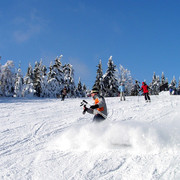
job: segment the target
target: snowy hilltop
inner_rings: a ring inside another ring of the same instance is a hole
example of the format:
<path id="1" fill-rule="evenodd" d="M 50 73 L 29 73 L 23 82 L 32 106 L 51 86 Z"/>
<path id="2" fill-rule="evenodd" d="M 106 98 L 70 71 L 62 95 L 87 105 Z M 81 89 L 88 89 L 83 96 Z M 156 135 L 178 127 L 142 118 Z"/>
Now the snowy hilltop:
<path id="1" fill-rule="evenodd" d="M 60 100 L 61 99 L 43 99 L 37 98 L 33 99 L 19 98 L 0 98 L 0 105 L 0 179 L 8 180 L 9 179 L 55 180 L 154 180 L 158 179 L 167 180 L 180 180 L 180 96 L 170 96 L 168 92 L 163 92 L 158 95 L 151 96 L 151 103 L 146 103 L 143 96 L 130 96 L 126 97 L 126 101 L 120 101 L 119 97 L 105 98 L 108 110 L 108 117 L 104 122 L 98 123 L 93 123 L 91 114 L 82 115 L 82 107 L 80 107 L 81 98 Z M 94 101 L 90 98 L 85 98 L 90 104 Z"/>

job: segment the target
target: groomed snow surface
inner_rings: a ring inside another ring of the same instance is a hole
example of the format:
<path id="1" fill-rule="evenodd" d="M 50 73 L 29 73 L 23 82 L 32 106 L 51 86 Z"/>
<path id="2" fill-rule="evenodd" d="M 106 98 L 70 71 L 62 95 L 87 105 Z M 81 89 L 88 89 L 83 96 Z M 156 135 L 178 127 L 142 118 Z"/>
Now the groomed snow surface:
<path id="1" fill-rule="evenodd" d="M 151 103 L 146 103 L 143 96 L 139 97 L 126 97 L 127 101 L 120 101 L 119 97 L 111 98 L 106 98 L 108 110 L 108 116 L 107 120 L 101 123 L 92 123 L 93 115 L 89 114 L 82 115 L 81 99 L 65 99 L 64 102 L 59 99 L 30 99 L 0 98 L 0 179 L 5 180 L 11 179 L 16 180 L 109 180 L 154 180 L 158 179 L 167 180 L 180 180 L 180 96 L 170 96 L 168 92 L 164 92 L 157 96 L 151 96 Z M 90 104 L 94 101 L 90 98 L 85 98 Z"/>

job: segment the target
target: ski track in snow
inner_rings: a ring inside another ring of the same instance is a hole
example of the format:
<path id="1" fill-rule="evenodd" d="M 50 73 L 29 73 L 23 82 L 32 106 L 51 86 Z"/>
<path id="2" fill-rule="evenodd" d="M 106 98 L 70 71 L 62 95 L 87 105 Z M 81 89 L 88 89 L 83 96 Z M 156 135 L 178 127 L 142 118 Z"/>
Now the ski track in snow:
<path id="1" fill-rule="evenodd" d="M 180 96 L 171 96 L 166 93 L 162 93 L 158 96 L 151 96 L 152 102 L 147 104 L 144 100 L 144 97 L 126 97 L 127 101 L 120 101 L 119 97 L 113 98 L 106 98 L 107 105 L 109 114 L 107 120 L 102 123 L 92 123 L 93 116 L 89 114 L 82 115 L 81 99 L 67 99 L 63 102 L 58 99 L 22 99 L 0 98 L 0 179 L 4 180 L 9 179 L 24 179 L 47 180 L 51 179 L 74 180 L 113 180 L 138 180 L 154 180 L 158 179 L 169 180 L 180 180 L 180 135 Z M 87 98 L 86 100 L 91 103 L 93 99 Z"/>

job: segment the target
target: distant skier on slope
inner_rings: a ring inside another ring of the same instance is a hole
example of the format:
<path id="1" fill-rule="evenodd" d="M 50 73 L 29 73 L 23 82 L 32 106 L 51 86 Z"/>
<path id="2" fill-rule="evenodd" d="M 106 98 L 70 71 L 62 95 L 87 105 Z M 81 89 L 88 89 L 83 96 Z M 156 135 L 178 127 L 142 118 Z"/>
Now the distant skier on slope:
<path id="1" fill-rule="evenodd" d="M 151 102 L 148 89 L 149 89 L 149 86 L 144 82 L 142 82 L 142 86 L 140 90 L 141 92 L 143 89 L 143 93 L 145 97 L 145 101 L 148 102 L 148 101 Z"/>
<path id="2" fill-rule="evenodd" d="M 84 113 L 87 112 L 91 114 L 95 114 L 94 119 L 93 117 L 93 121 L 100 122 L 106 119 L 107 115 L 107 108 L 106 103 L 104 97 L 100 96 L 99 94 L 99 90 L 97 88 L 93 88 L 91 91 L 91 97 L 92 97 L 94 101 L 94 105 L 91 105 L 90 108 L 87 108 L 85 104 L 84 109 L 83 113 L 84 111 Z"/>
<path id="3" fill-rule="evenodd" d="M 140 88 L 139 84 L 140 82 L 136 80 L 135 82 L 134 89 L 134 95 L 137 96 L 138 96 Z"/>
<path id="4" fill-rule="evenodd" d="M 67 88 L 65 86 L 63 90 L 62 88 L 61 95 L 61 99 L 62 97 L 61 101 L 64 101 L 65 97 L 67 94 Z"/>
<path id="5" fill-rule="evenodd" d="M 125 102 L 125 87 L 123 83 L 121 81 L 121 83 L 118 89 L 120 93 L 120 98 L 121 102 L 123 98 Z"/>

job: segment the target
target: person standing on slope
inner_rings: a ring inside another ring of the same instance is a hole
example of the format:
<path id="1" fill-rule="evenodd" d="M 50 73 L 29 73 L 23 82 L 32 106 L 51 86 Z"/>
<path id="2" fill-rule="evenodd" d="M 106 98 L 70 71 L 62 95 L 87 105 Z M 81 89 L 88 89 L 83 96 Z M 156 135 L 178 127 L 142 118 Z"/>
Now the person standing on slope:
<path id="1" fill-rule="evenodd" d="M 86 108 L 88 107 L 84 106 L 84 113 L 87 112 L 91 114 L 95 114 L 93 120 L 93 121 L 100 122 L 106 119 L 107 115 L 107 108 L 106 103 L 104 97 L 100 96 L 99 91 L 97 88 L 93 88 L 91 91 L 91 97 L 92 97 L 94 101 L 94 105 L 90 106 L 90 108 Z"/>
<path id="2" fill-rule="evenodd" d="M 124 101 L 125 101 L 125 87 L 123 83 L 121 83 L 118 89 L 120 93 L 120 98 L 121 102 L 123 97 Z"/>
<path id="3" fill-rule="evenodd" d="M 138 96 L 140 88 L 139 84 L 140 82 L 136 80 L 135 82 L 134 89 L 134 95 L 137 96 Z"/>
<path id="4" fill-rule="evenodd" d="M 143 93 L 145 97 L 146 102 L 149 102 L 147 101 L 151 102 L 148 89 L 149 89 L 149 86 L 144 82 L 142 82 L 142 86 L 140 90 L 141 92 L 143 89 Z"/>
<path id="5" fill-rule="evenodd" d="M 67 94 L 67 88 L 65 86 L 63 90 L 62 88 L 61 95 L 61 101 L 64 101 L 65 97 Z"/>

